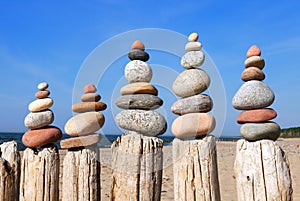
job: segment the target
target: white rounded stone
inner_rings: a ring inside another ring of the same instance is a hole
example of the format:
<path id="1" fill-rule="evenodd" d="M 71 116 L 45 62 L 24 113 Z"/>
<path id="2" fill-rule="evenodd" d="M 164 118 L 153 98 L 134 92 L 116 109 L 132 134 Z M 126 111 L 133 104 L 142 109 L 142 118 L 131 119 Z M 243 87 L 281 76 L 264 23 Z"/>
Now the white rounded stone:
<path id="1" fill-rule="evenodd" d="M 125 68 L 125 76 L 127 80 L 129 83 L 142 82 L 150 82 L 152 78 L 152 68 L 147 63 L 140 60 L 133 60 L 128 63 Z"/>

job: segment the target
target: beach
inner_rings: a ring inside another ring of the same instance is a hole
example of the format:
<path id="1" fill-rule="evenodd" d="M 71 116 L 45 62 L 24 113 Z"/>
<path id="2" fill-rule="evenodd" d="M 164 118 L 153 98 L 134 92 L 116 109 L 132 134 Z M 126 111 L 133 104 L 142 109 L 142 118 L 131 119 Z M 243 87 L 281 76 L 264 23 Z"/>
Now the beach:
<path id="1" fill-rule="evenodd" d="M 235 201 L 237 194 L 234 172 L 233 170 L 235 157 L 236 147 L 236 142 L 228 141 L 217 141 L 217 150 L 218 168 L 221 198 L 222 201 Z M 300 142 L 300 138 L 289 139 L 285 139 L 279 138 L 277 141 L 278 145 L 280 146 L 287 156 L 290 166 L 293 188 L 294 191 L 293 196 L 294 200 L 300 200 L 300 178 L 299 174 L 300 170 L 300 147 L 299 149 Z M 172 154 L 172 145 L 163 147 L 164 157 L 164 161 L 163 178 L 161 200 L 164 201 L 174 200 L 173 193 L 173 177 Z M 111 156 L 111 152 L 109 148 L 100 148 L 101 166 L 101 200 L 109 200 L 111 181 L 111 170 L 110 166 Z"/>

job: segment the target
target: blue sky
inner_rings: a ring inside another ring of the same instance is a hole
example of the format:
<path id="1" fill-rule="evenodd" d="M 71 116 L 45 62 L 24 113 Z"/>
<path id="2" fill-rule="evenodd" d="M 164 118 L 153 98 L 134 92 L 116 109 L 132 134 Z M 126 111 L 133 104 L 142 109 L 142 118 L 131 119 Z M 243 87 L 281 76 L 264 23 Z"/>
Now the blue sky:
<path id="1" fill-rule="evenodd" d="M 266 77 L 265 82 L 272 88 L 276 95 L 276 99 L 272 107 L 277 111 L 278 117 L 274 120 L 284 127 L 299 126 L 300 122 L 298 115 L 300 110 L 300 86 L 299 82 L 300 64 L 300 4 L 298 0 L 282 1 L 209 1 L 175 1 L 123 1 L 117 0 L 61 1 L 22 1 L 0 1 L 0 8 L 0 101 L 0 131 L 21 132 L 26 130 L 23 121 L 28 112 L 27 107 L 29 103 L 35 99 L 36 84 L 45 80 L 50 83 L 51 96 L 56 103 L 52 108 L 55 114 L 55 124 L 63 129 L 64 123 L 73 115 L 71 109 L 74 84 L 80 68 L 87 57 L 95 48 L 105 41 L 116 35 L 127 31 L 144 28 L 158 28 L 171 30 L 187 36 L 190 32 L 198 32 L 200 36 L 199 40 L 216 65 L 223 80 L 226 92 L 227 107 L 226 120 L 223 131 L 223 135 L 239 135 L 239 126 L 235 121 L 239 111 L 234 110 L 231 105 L 231 99 L 243 82 L 240 78 L 247 49 L 253 44 L 257 44 L 262 50 L 262 56 L 266 62 L 264 70 Z M 112 101 L 112 90 L 118 79 L 123 73 L 124 67 L 129 60 L 125 55 L 114 63 L 115 67 L 110 70 L 105 78 L 97 85 L 103 101 L 110 105 Z M 153 63 L 171 66 L 178 72 L 182 71 L 178 58 L 166 60 L 156 52 L 149 52 Z M 112 113 L 110 109 L 103 113 L 108 118 L 102 130 L 103 133 L 120 133 L 113 120 Z M 168 111 L 176 97 L 165 101 L 164 110 Z M 159 96 L 164 98 L 164 93 L 171 93 L 166 90 L 159 88 Z M 167 120 L 170 125 L 175 116 L 173 116 Z"/>

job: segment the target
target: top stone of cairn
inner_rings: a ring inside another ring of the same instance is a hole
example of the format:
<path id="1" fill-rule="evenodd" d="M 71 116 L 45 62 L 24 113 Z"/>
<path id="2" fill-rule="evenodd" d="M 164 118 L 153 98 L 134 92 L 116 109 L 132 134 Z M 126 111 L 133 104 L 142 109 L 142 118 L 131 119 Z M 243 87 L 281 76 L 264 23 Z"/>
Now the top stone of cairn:
<path id="1" fill-rule="evenodd" d="M 188 41 L 191 42 L 196 42 L 198 39 L 199 35 L 196 33 L 191 33 L 188 38 Z"/>
<path id="2" fill-rule="evenodd" d="M 137 40 L 132 44 L 131 49 L 136 49 L 144 51 L 145 50 L 145 46 L 144 45 L 140 40 Z"/>

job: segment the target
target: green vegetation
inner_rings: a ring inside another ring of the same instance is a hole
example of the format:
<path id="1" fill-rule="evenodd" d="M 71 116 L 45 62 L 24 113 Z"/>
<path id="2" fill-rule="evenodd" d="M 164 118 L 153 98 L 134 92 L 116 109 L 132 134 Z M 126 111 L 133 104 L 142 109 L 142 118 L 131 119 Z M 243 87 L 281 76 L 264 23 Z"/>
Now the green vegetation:
<path id="1" fill-rule="evenodd" d="M 279 137 L 288 138 L 300 137 L 300 127 L 292 127 L 294 128 L 290 128 L 282 129 L 281 132 L 281 136 Z"/>

